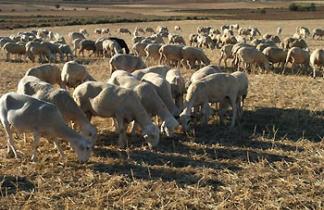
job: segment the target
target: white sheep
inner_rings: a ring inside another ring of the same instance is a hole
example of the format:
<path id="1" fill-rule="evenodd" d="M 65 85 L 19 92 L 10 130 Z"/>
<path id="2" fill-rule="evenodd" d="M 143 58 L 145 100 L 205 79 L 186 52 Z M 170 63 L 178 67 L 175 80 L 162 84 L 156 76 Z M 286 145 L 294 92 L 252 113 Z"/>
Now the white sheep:
<path id="1" fill-rule="evenodd" d="M 21 56 L 26 54 L 26 48 L 24 44 L 20 43 L 17 43 L 9 42 L 5 44 L 2 49 L 6 52 L 6 61 L 10 61 L 10 54 L 16 54 L 19 59 L 20 60 L 21 60 Z"/>
<path id="2" fill-rule="evenodd" d="M 284 73 L 287 67 L 287 65 L 289 62 L 292 63 L 292 70 L 294 70 L 296 66 L 297 65 L 304 66 L 302 67 L 307 68 L 309 64 L 310 55 L 308 51 L 298 47 L 294 47 L 290 49 L 289 50 L 287 54 L 285 65 L 283 72 Z"/>
<path id="3" fill-rule="evenodd" d="M 124 122 L 130 122 L 134 120 L 136 124 L 139 124 L 142 130 L 142 134 L 147 143 L 151 146 L 156 146 L 159 142 L 159 129 L 152 123 L 151 119 L 147 113 L 140 100 L 134 91 L 111 84 L 107 84 L 107 85 L 97 96 L 90 100 L 90 104 L 92 109 L 96 114 L 97 116 L 104 117 L 114 117 L 116 120 L 118 125 L 117 128 L 119 133 L 118 144 L 122 147 L 127 146 L 126 127 Z"/>
<path id="4" fill-rule="evenodd" d="M 153 66 L 142 69 L 139 69 L 132 72 L 132 75 L 136 77 L 137 79 L 141 80 L 143 76 L 147 73 L 151 72 L 156 73 L 163 77 L 163 78 L 167 78 L 166 77 L 167 72 L 170 70 L 170 67 L 165 65 L 156 65 L 158 66 Z"/>
<path id="5" fill-rule="evenodd" d="M 74 88 L 85 81 L 93 81 L 94 79 L 87 71 L 85 67 L 75 61 L 70 61 L 65 63 L 61 72 L 61 79 L 64 86 L 65 87 L 66 86 L 70 88 Z"/>
<path id="6" fill-rule="evenodd" d="M 46 60 L 49 62 L 54 62 L 54 55 L 52 54 L 50 49 L 45 44 L 34 41 L 29 41 L 31 42 L 27 42 L 25 46 L 26 48 L 26 54 L 29 59 L 33 62 L 35 62 L 35 56 L 38 55 L 39 57 L 40 62 L 46 62 Z"/>
<path id="7" fill-rule="evenodd" d="M 316 72 L 317 68 L 316 69 L 317 65 L 321 71 L 324 65 L 324 50 L 322 49 L 317 49 L 313 51 L 310 56 L 310 64 L 313 69 L 313 75 L 314 79 L 316 76 Z M 323 72 L 323 78 L 324 76 L 324 70 Z"/>
<path id="8" fill-rule="evenodd" d="M 77 154 L 78 158 L 82 163 L 89 159 L 92 149 L 93 144 L 91 142 L 80 135 L 67 126 L 64 121 L 62 116 L 55 105 L 37 99 L 32 97 L 11 92 L 4 95 L 0 98 L 0 119 L 5 131 L 7 137 L 8 153 L 13 152 L 16 159 L 18 157 L 13 140 L 11 127 L 24 132 L 32 132 L 34 137 L 32 149 L 32 160 L 36 161 L 37 157 L 36 154 L 38 145 L 39 145 L 40 136 L 44 134 L 52 139 L 57 147 L 62 157 L 64 155 L 62 150 L 59 146 L 56 138 L 59 137 L 68 141 Z"/>
<path id="9" fill-rule="evenodd" d="M 236 78 L 230 74 L 222 73 L 216 73 L 205 77 L 202 79 L 195 82 L 191 83 L 187 91 L 185 103 L 185 107 L 180 116 L 180 122 L 186 132 L 190 129 L 190 118 L 192 114 L 192 108 L 199 106 L 202 106 L 203 121 L 204 125 L 208 123 L 208 118 L 211 114 L 211 109 L 208 103 L 224 103 L 224 101 L 229 100 L 229 102 L 232 107 L 232 118 L 231 127 L 234 127 L 236 121 L 237 109 L 237 102 L 239 91 L 239 85 Z"/>
<path id="10" fill-rule="evenodd" d="M 171 136 L 174 130 L 179 124 L 169 111 L 165 104 L 160 97 L 152 85 L 149 83 L 137 80 L 134 76 L 127 72 L 123 70 L 118 70 L 113 73 L 108 81 L 108 83 L 120 86 L 121 87 L 133 90 L 138 96 L 141 102 L 148 114 L 152 116 L 158 115 L 162 120 L 161 132 L 166 134 L 167 136 Z"/>
<path id="11" fill-rule="evenodd" d="M 220 65 L 222 60 L 224 59 L 225 68 L 227 68 L 227 60 L 229 59 L 233 59 L 234 57 L 232 53 L 232 51 L 233 45 L 231 44 L 227 44 L 223 46 L 222 47 L 220 50 L 221 54 L 219 60 L 219 65 Z"/>
<path id="12" fill-rule="evenodd" d="M 25 72 L 25 76 L 32 76 L 36 77 L 45 82 L 49 83 L 53 85 L 56 84 L 61 85 L 59 86 L 63 88 L 65 87 L 61 79 L 61 72 L 60 68 L 56 65 L 52 64 L 44 64 L 42 65 L 28 69 L 26 73 Z"/>
<path id="13" fill-rule="evenodd" d="M 145 61 L 146 62 L 150 61 L 154 61 L 158 62 L 160 58 L 160 56 L 159 51 L 162 46 L 162 44 L 154 43 L 150 44 L 148 44 L 145 48 L 145 50 L 144 48 L 146 54 Z"/>
<path id="14" fill-rule="evenodd" d="M 266 47 L 262 52 L 272 64 L 276 64 L 277 63 L 282 65 L 282 69 L 283 68 L 286 60 L 288 50 L 276 47 Z"/>
<path id="15" fill-rule="evenodd" d="M 270 65 L 268 60 L 264 54 L 255 48 L 251 47 L 243 47 L 239 49 L 236 54 L 236 64 L 238 67 L 238 71 L 239 69 L 239 62 L 241 62 L 245 64 L 245 69 L 251 69 L 251 65 L 254 64 L 268 71 L 270 70 Z"/>
<path id="16" fill-rule="evenodd" d="M 186 91 L 185 86 L 185 80 L 182 76 L 179 69 L 172 69 L 168 70 L 166 75 L 165 77 L 166 81 L 170 84 L 172 96 L 175 102 L 176 106 L 180 109 L 182 109 L 183 105 L 183 97 Z"/>
<path id="17" fill-rule="evenodd" d="M 123 51 L 120 46 L 116 41 L 112 40 L 108 40 L 110 39 L 106 40 L 105 40 L 102 42 L 103 54 L 104 55 L 108 57 L 111 57 L 117 54 L 122 54 L 123 52 Z"/>
<path id="18" fill-rule="evenodd" d="M 119 69 L 125 70 L 129 72 L 133 72 L 135 70 L 139 69 L 146 68 L 146 66 L 143 60 L 140 58 L 136 56 L 128 54 L 116 54 L 111 58 L 109 62 L 110 68 L 110 74 L 116 70 Z"/>
<path id="19" fill-rule="evenodd" d="M 172 97 L 171 87 L 167 80 L 160 75 L 156 73 L 150 72 L 148 73 L 147 73 L 142 77 L 141 81 L 145 81 L 153 85 L 156 91 L 160 97 L 167 107 L 169 111 L 174 115 L 172 116 L 178 116 L 179 114 L 179 110 L 177 106 L 175 104 Z"/>
<path id="20" fill-rule="evenodd" d="M 160 59 L 159 63 L 161 64 L 166 63 L 170 65 L 179 66 L 180 62 L 181 61 L 183 57 L 182 53 L 183 49 L 183 46 L 180 45 L 168 44 L 167 45 L 163 45 L 159 50 L 160 55 Z"/>
<path id="21" fill-rule="evenodd" d="M 17 93 L 29 95 L 41 100 L 52 103 L 57 106 L 58 109 L 67 123 L 72 122 L 78 125 L 83 136 L 84 136 L 94 141 L 96 140 L 96 128 L 92 125 L 91 125 L 89 121 L 85 115 L 81 110 L 67 91 L 62 89 L 54 89 L 49 83 L 43 82 L 37 78 L 32 76 L 25 76 L 20 80 L 18 84 Z"/>
<path id="22" fill-rule="evenodd" d="M 199 68 L 203 62 L 204 65 L 208 65 L 210 64 L 210 60 L 209 59 L 206 55 L 202 49 L 188 46 L 184 46 L 182 50 L 182 58 L 181 62 L 187 69 L 189 63 L 189 68 L 191 69 L 195 68 L 197 62 Z"/>

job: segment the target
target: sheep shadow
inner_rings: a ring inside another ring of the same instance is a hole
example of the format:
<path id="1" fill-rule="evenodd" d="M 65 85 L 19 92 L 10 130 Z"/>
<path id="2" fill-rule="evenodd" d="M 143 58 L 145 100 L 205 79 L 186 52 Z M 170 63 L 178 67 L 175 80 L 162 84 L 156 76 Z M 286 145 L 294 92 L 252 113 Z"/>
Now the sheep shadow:
<path id="1" fill-rule="evenodd" d="M 33 192 L 36 188 L 34 184 L 25 177 L 14 176 L 8 175 L 0 175 L 0 196 L 3 197 L 15 194 L 20 191 L 31 192 Z"/>

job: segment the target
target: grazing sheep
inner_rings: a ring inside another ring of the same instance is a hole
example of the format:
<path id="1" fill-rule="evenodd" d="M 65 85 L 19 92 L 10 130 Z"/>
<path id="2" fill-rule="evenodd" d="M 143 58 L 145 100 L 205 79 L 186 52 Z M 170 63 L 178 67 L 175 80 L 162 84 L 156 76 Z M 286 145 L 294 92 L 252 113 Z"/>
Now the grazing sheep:
<path id="1" fill-rule="evenodd" d="M 290 48 L 287 54 L 285 65 L 283 72 L 284 73 L 288 63 L 291 62 L 292 64 L 292 70 L 294 70 L 296 65 L 302 65 L 306 69 L 309 64 L 309 59 L 310 57 L 309 52 L 301 48 L 297 47 Z"/>
<path id="2" fill-rule="evenodd" d="M 319 69 L 319 70 L 323 70 L 322 69 L 324 65 L 324 50 L 322 49 L 318 49 L 314 50 L 311 54 L 310 59 L 310 64 L 313 69 L 313 75 L 314 79 L 316 76 L 316 72 L 317 68 L 316 68 L 318 65 Z M 324 77 L 324 70 L 323 72 L 323 79 Z"/>
<path id="3" fill-rule="evenodd" d="M 145 47 L 149 44 L 148 43 L 141 41 L 142 42 L 138 42 L 134 44 L 132 48 L 135 55 L 142 58 L 146 57 Z"/>
<path id="4" fill-rule="evenodd" d="M 65 44 L 61 44 L 60 46 L 59 44 L 59 49 L 60 49 L 64 57 L 65 54 L 66 58 L 66 61 L 73 60 L 74 58 L 73 52 L 69 45 Z"/>
<path id="5" fill-rule="evenodd" d="M 188 87 L 185 103 L 185 107 L 180 116 L 180 122 L 183 128 L 187 132 L 190 128 L 190 120 L 192 113 L 192 108 L 199 106 L 203 106 L 201 111 L 203 115 L 203 124 L 208 124 L 208 119 L 211 114 L 211 109 L 208 103 L 224 103 L 224 101 L 229 100 L 229 103 L 232 107 L 232 118 L 231 127 L 234 127 L 236 121 L 237 109 L 237 98 L 238 100 L 240 86 L 237 80 L 237 78 L 229 74 L 223 73 L 215 73 L 217 74 L 212 74 L 190 84 L 189 89 Z"/>
<path id="6" fill-rule="evenodd" d="M 181 59 L 182 61 L 183 55 L 182 57 L 183 46 L 179 45 L 169 44 L 165 45 L 163 45 L 159 50 L 160 55 L 160 59 L 159 63 L 161 64 L 166 63 L 170 65 L 177 66 L 179 66 Z"/>
<path id="7" fill-rule="evenodd" d="M 206 48 L 213 49 L 215 48 L 215 44 L 212 39 L 211 37 L 206 34 L 199 34 L 197 38 L 197 46 L 201 48 L 205 47 Z"/>
<path id="8" fill-rule="evenodd" d="M 41 63 L 46 62 L 46 60 L 49 62 L 54 62 L 54 57 L 51 52 L 51 51 L 48 46 L 47 46 L 42 43 L 37 42 L 33 41 L 29 41 L 31 42 L 26 43 L 25 48 L 26 46 L 26 54 L 29 59 L 33 62 L 35 62 L 35 56 L 38 55 Z"/>
<path id="9" fill-rule="evenodd" d="M 321 39 L 322 39 L 322 38 L 324 35 L 324 30 L 319 28 L 315 28 L 313 31 L 313 33 L 312 37 L 314 40 L 316 36 Z"/>
<path id="10" fill-rule="evenodd" d="M 91 99 L 97 96 L 107 85 L 107 83 L 103 82 L 91 81 L 87 81 L 83 83 L 76 87 L 73 93 L 73 98 L 80 108 L 86 115 L 90 122 L 92 116 L 96 115 L 96 114 L 92 109 L 90 103 L 90 99 Z"/>
<path id="11" fill-rule="evenodd" d="M 181 110 L 183 107 L 183 97 L 186 91 L 185 86 L 185 81 L 181 74 L 179 69 L 172 69 L 168 70 L 166 75 L 165 77 L 166 81 L 170 84 L 172 96 L 178 109 Z"/>
<path id="12" fill-rule="evenodd" d="M 89 74 L 84 66 L 74 61 L 70 61 L 65 63 L 61 72 L 61 78 L 63 85 L 68 87 L 70 88 L 74 88 L 78 86 L 80 84 L 86 81 L 94 81 L 94 78 Z"/>
<path id="13" fill-rule="evenodd" d="M 147 113 L 140 100 L 133 90 L 131 90 L 114 85 L 108 84 L 97 96 L 90 100 L 90 104 L 92 109 L 96 114 L 97 116 L 104 117 L 114 117 L 116 120 L 118 125 L 117 127 L 119 134 L 118 144 L 122 147 L 127 146 L 126 126 L 123 124 L 126 122 L 130 122 L 134 120 L 136 124 L 139 124 L 142 130 L 142 134 L 147 143 L 151 146 L 156 146 L 159 142 L 159 129 L 152 123 L 151 119 Z"/>
<path id="14" fill-rule="evenodd" d="M 179 114 L 179 110 L 177 106 L 175 104 L 172 98 L 171 87 L 167 80 L 160 75 L 156 73 L 150 72 L 144 75 L 141 80 L 149 83 L 153 85 L 156 91 L 161 98 L 163 102 L 164 102 L 168 109 L 173 115 L 174 116 L 178 116 Z"/>
<path id="15" fill-rule="evenodd" d="M 146 33 L 155 33 L 155 30 L 154 29 L 150 27 L 146 27 L 145 30 Z"/>
<path id="16" fill-rule="evenodd" d="M 271 63 L 274 64 L 278 63 L 280 66 L 280 63 L 283 69 L 286 59 L 288 50 L 276 47 L 266 47 L 262 52 Z"/>
<path id="17" fill-rule="evenodd" d="M 130 33 L 129 29 L 125 28 L 120 28 L 116 31 L 119 33 L 123 34 L 127 34 L 131 35 L 131 31 Z"/>
<path id="18" fill-rule="evenodd" d="M 44 64 L 42 65 L 28 69 L 26 73 L 25 72 L 25 76 L 33 76 L 41 80 L 42 81 L 52 84 L 52 85 L 56 84 L 60 85 L 60 87 L 64 88 L 64 84 L 62 83 L 61 76 L 61 72 L 60 68 L 56 65 L 52 64 Z"/>
<path id="19" fill-rule="evenodd" d="M 193 47 L 185 46 L 182 50 L 182 58 L 181 63 L 187 68 L 189 63 L 189 68 L 191 69 L 195 68 L 196 63 L 198 63 L 199 68 L 200 67 L 202 62 L 204 65 L 208 65 L 210 64 L 210 60 L 209 59 L 205 54 L 202 49 Z"/>
<path id="20" fill-rule="evenodd" d="M 198 40 L 199 34 L 190 34 L 189 37 L 189 45 L 191 46 L 198 47 Z"/>
<path id="21" fill-rule="evenodd" d="M 108 81 L 108 83 L 120 86 L 121 87 L 133 90 L 138 96 L 142 104 L 147 112 L 151 116 L 155 116 L 155 115 L 159 116 L 162 120 L 161 132 L 167 134 L 167 136 L 171 136 L 174 130 L 178 125 L 178 123 L 172 115 L 154 88 L 150 83 L 145 82 L 141 82 L 134 77 L 134 76 L 127 72 L 123 70 L 118 70 L 113 73 Z"/>
<path id="22" fill-rule="evenodd" d="M 123 52 L 123 51 L 117 42 L 109 39 L 108 40 L 104 40 L 102 43 L 103 53 L 106 57 L 111 57 L 115 55 L 116 54 L 122 54 Z"/>
<path id="23" fill-rule="evenodd" d="M 130 73 L 138 69 L 146 68 L 146 66 L 143 60 L 140 58 L 136 56 L 127 54 L 116 54 L 111 58 L 109 62 L 110 68 L 110 76 L 115 70 L 120 69 L 130 72 Z"/>
<path id="24" fill-rule="evenodd" d="M 181 27 L 177 25 L 175 25 L 174 28 L 175 31 L 181 31 Z"/>
<path id="25" fill-rule="evenodd" d="M 26 54 L 26 48 L 24 44 L 19 43 L 7 42 L 3 47 L 2 49 L 6 52 L 6 61 L 10 61 L 11 60 L 10 58 L 10 54 L 16 54 L 19 59 L 20 60 L 21 60 L 21 56 Z"/>
<path id="26" fill-rule="evenodd" d="M 173 44 L 186 45 L 184 38 L 182 36 L 175 34 L 169 34 L 168 38 L 169 40 L 169 44 Z"/>
<path id="27" fill-rule="evenodd" d="M 109 39 L 114 41 L 118 43 L 120 47 L 124 50 L 124 53 L 129 54 L 130 51 L 128 47 L 126 42 L 125 41 L 125 40 L 115 37 L 109 37 Z"/>
<path id="28" fill-rule="evenodd" d="M 305 49 L 308 47 L 307 44 L 304 39 L 300 39 L 288 37 L 286 38 L 285 38 L 281 44 L 282 48 L 289 49 L 293 47 L 297 47 Z"/>
<path id="29" fill-rule="evenodd" d="M 11 127 L 24 132 L 32 132 L 33 134 L 34 140 L 32 148 L 32 161 L 36 161 L 37 157 L 36 154 L 41 135 L 45 135 L 51 138 L 54 142 L 62 157 L 63 155 L 63 151 L 59 146 L 56 138 L 59 137 L 67 140 L 75 151 L 80 162 L 85 162 L 89 159 L 92 149 L 93 144 L 89 141 L 74 131 L 66 125 L 60 113 L 55 105 L 37 99 L 32 97 L 11 92 L 4 95 L 0 98 L 0 119 L 5 131 L 7 137 L 8 153 L 13 152 L 16 159 L 18 157 L 13 140 Z"/>
<path id="30" fill-rule="evenodd" d="M 100 28 L 96 28 L 94 31 L 95 34 L 100 34 L 98 35 L 102 34 L 102 30 Z"/>
<path id="31" fill-rule="evenodd" d="M 162 44 L 152 43 L 153 44 L 148 44 L 145 48 L 145 50 L 144 48 L 146 54 L 145 61 L 146 62 L 150 61 L 154 61 L 158 62 L 160 58 L 160 56 L 159 51 L 162 46 Z"/>
<path id="32" fill-rule="evenodd" d="M 139 80 L 141 80 L 143 76 L 147 73 L 153 72 L 158 74 L 164 78 L 165 78 L 167 73 L 170 69 L 170 67 L 169 66 L 161 65 L 156 65 L 158 66 L 153 66 L 142 69 L 136 70 L 131 73 L 134 76 Z"/>
<path id="33" fill-rule="evenodd" d="M 54 57 L 54 61 L 57 62 L 56 57 L 57 59 L 57 56 L 58 54 L 61 62 L 65 61 L 64 60 L 64 57 L 62 51 L 60 49 L 58 44 L 54 44 L 49 42 L 41 42 L 42 45 L 43 43 L 43 45 L 48 47 L 49 48 L 51 53 Z"/>
<path id="34" fill-rule="evenodd" d="M 86 39 L 85 35 L 83 33 L 77 32 L 70 32 L 68 35 L 72 41 L 73 41 L 77 39 Z"/>
<path id="35" fill-rule="evenodd" d="M 245 69 L 251 69 L 251 64 L 254 64 L 268 71 L 270 70 L 270 65 L 268 60 L 264 54 L 258 50 L 254 48 L 250 47 L 243 47 L 239 49 L 236 54 L 236 64 L 238 67 L 238 71 L 239 69 L 239 62 L 241 62 L 245 64 Z"/>
<path id="36" fill-rule="evenodd" d="M 232 46 L 232 44 L 227 44 L 223 46 L 220 51 L 221 51 L 221 55 L 219 61 L 219 65 L 220 65 L 222 60 L 224 59 L 225 68 L 227 68 L 227 59 L 233 59 L 234 57 L 232 53 L 233 44 Z"/>
<path id="37" fill-rule="evenodd" d="M 89 36 L 89 34 L 86 29 L 81 28 L 79 31 L 79 33 L 83 34 L 85 36 Z"/>
<path id="38" fill-rule="evenodd" d="M 91 55 L 90 53 L 89 56 L 90 58 L 92 54 L 96 53 L 96 46 L 95 41 L 86 39 L 80 41 L 80 45 L 79 56 L 82 52 L 83 58 L 84 56 L 84 50 L 92 51 Z"/>
<path id="39" fill-rule="evenodd" d="M 62 89 L 54 89 L 49 83 L 43 82 L 37 78 L 32 76 L 25 76 L 20 80 L 18 84 L 17 93 L 29 95 L 34 97 L 40 100 L 52 103 L 56 106 L 64 118 L 65 122 L 69 123 L 71 121 L 79 126 L 82 135 L 94 141 L 96 140 L 96 128 L 90 124 L 89 120 L 87 119 L 85 115 L 81 110 L 67 91 Z"/>
<path id="40" fill-rule="evenodd" d="M 11 43 L 15 43 L 11 38 L 7 37 L 1 37 L 0 40 L 0 49 L 4 47 L 3 46 L 9 42 Z"/>
<path id="41" fill-rule="evenodd" d="M 189 87 L 192 82 L 194 82 L 198 81 L 207 76 L 212 74 L 219 73 L 223 73 L 223 72 L 218 66 L 212 65 L 208 65 L 198 70 L 192 74 L 190 80 L 185 84 L 186 90 Z"/>

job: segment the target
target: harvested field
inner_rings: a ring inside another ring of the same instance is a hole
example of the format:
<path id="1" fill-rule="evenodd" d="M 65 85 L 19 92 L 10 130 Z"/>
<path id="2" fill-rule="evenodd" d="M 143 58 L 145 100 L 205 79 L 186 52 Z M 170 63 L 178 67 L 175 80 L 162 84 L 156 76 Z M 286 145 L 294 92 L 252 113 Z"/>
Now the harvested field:
<path id="1" fill-rule="evenodd" d="M 6 157 L 6 141 L 3 128 L 0 132 L 0 209 L 173 209 L 324 209 L 324 179 L 324 81 L 322 77 L 311 78 L 308 73 L 299 75 L 288 71 L 285 75 L 278 73 L 254 73 L 249 75 L 250 86 L 248 95 L 245 101 L 245 110 L 240 125 L 233 129 L 219 124 L 218 117 L 212 117 L 207 127 L 197 127 L 195 137 L 188 138 L 179 129 L 173 138 L 163 137 L 157 149 L 151 150 L 144 146 L 139 136 L 131 137 L 129 148 L 124 150 L 117 146 L 118 135 L 114 132 L 110 120 L 96 117 L 93 122 L 98 129 L 99 138 L 92 157 L 87 164 L 81 164 L 76 161 L 75 154 L 66 143 L 62 145 L 68 160 L 63 162 L 53 144 L 41 138 L 38 163 L 30 162 L 31 150 L 31 134 L 25 144 L 20 133 L 16 138 L 17 149 L 21 152 L 21 159 L 17 160 Z M 93 32 L 96 27 L 111 29 L 112 34 L 124 38 L 131 47 L 131 35 L 118 35 L 116 31 L 118 27 L 126 27 L 132 30 L 137 26 L 150 26 L 155 28 L 159 25 L 166 25 L 172 31 L 175 25 L 181 26 L 183 35 L 187 40 L 190 33 L 195 32 L 198 25 L 210 25 L 218 28 L 225 23 L 238 23 L 242 26 L 256 25 L 263 33 L 274 33 L 278 25 L 283 28 L 282 38 L 294 33 L 297 26 L 302 25 L 312 29 L 324 22 L 324 20 L 289 20 L 285 21 L 255 20 L 201 20 L 135 23 L 106 24 L 78 26 L 54 27 L 49 28 L 66 36 L 70 31 L 78 31 L 81 27 L 89 30 L 91 39 L 99 38 Z M 39 65 L 35 63 L 13 63 L 5 62 L 5 55 L 1 51 L 0 58 L 0 94 L 11 91 L 15 91 L 17 84 L 28 68 Z M 87 59 L 87 57 L 80 60 L 90 61 L 86 66 L 88 70 L 96 79 L 104 81 L 109 77 L 108 60 Z M 307 38 L 307 42 L 311 50 L 324 47 L 324 41 Z M 218 63 L 219 50 L 204 50 L 213 63 Z M 16 33 L 22 29 L 0 30 L 0 36 Z M 182 69 L 182 73 L 187 80 L 194 71 Z"/>

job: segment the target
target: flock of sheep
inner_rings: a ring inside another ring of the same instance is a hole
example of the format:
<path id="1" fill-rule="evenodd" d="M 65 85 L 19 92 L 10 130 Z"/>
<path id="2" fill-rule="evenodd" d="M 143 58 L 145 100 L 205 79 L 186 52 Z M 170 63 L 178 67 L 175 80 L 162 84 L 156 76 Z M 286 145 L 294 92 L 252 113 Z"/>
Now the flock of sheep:
<path id="1" fill-rule="evenodd" d="M 112 118 L 114 127 L 119 134 L 118 143 L 120 147 L 126 147 L 128 143 L 126 132 L 128 123 L 131 123 L 131 133 L 135 134 L 138 129 L 149 147 L 157 146 L 161 135 L 172 136 L 180 124 L 187 136 L 191 133 L 197 123 L 207 124 L 209 118 L 213 113 L 212 107 L 215 102 L 221 124 L 230 109 L 232 128 L 240 119 L 243 112 L 244 100 L 247 96 L 249 83 L 247 73 L 253 65 L 268 71 L 276 64 L 281 65 L 284 72 L 289 62 L 306 68 L 310 63 L 313 69 L 313 74 L 315 78 L 317 68 L 324 66 L 324 50 L 318 49 L 310 53 L 305 40 L 312 33 L 305 27 L 298 27 L 294 36 L 280 40 L 282 29 L 278 28 L 277 35 L 263 34 L 255 27 L 242 28 L 237 24 L 232 25 L 223 25 L 220 29 L 198 26 L 197 33 L 189 35 L 189 47 L 181 34 L 181 26 L 174 26 L 175 33 L 170 33 L 167 27 L 149 28 L 135 28 L 132 39 L 133 45 L 131 50 L 122 38 L 103 36 L 94 41 L 86 38 L 89 34 L 85 29 L 67 34 L 73 47 L 66 43 L 64 36 L 52 31 L 41 29 L 37 31 L 23 32 L 7 37 L 0 37 L 0 46 L 6 53 L 6 59 L 10 61 L 10 55 L 15 54 L 21 59 L 22 54 L 34 63 L 37 55 L 40 63 L 47 62 L 52 63 L 60 61 L 65 63 L 61 70 L 56 64 L 43 64 L 27 70 L 25 75 L 18 83 L 17 91 L 4 94 L 0 99 L 0 119 L 7 137 L 8 154 L 18 157 L 12 134 L 13 128 L 23 132 L 32 132 L 34 140 L 32 146 L 32 161 L 37 159 L 36 153 L 40 136 L 44 136 L 53 142 L 63 158 L 64 154 L 56 138 L 61 138 L 68 141 L 81 162 L 87 161 L 96 142 L 97 130 L 91 123 L 92 116 Z M 107 81 L 96 81 L 88 72 L 85 66 L 72 59 L 78 56 L 83 56 L 86 49 L 99 58 L 109 57 L 110 77 Z M 203 48 L 220 49 L 219 65 L 212 65 Z M 226 68 L 228 59 L 232 59 L 232 66 L 239 70 L 232 73 L 223 72 L 219 66 L 223 60 Z M 182 67 L 198 70 L 193 73 L 189 81 L 185 80 L 178 68 Z M 313 38 L 324 37 L 324 30 L 314 29 Z M 97 29 L 93 32 L 97 34 L 110 34 L 109 29 Z M 118 33 L 132 34 L 127 28 L 119 28 Z M 156 116 L 156 122 L 151 121 Z M 154 65 L 147 67 L 149 63 Z"/>

